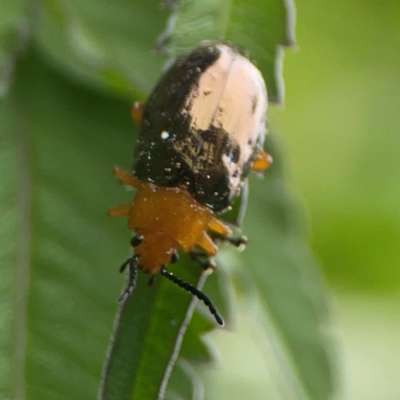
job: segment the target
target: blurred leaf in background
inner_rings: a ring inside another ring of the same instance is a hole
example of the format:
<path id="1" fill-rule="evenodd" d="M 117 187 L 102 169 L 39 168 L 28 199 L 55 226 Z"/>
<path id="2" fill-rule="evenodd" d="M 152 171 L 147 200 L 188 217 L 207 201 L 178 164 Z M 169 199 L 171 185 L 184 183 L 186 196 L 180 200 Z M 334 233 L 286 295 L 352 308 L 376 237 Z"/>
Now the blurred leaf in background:
<path id="1" fill-rule="evenodd" d="M 378 399 L 396 400 L 400 398 L 400 390 L 397 378 L 400 374 L 400 332 L 398 323 L 400 312 L 400 116 L 400 50 L 400 3 L 395 0 L 377 2 L 372 0 L 322 1 L 305 0 L 297 4 L 297 37 L 301 52 L 286 54 L 284 71 L 286 92 L 285 111 L 271 110 L 272 124 L 284 138 L 287 152 L 290 157 L 291 182 L 306 203 L 312 237 L 312 248 L 321 262 L 328 280 L 334 288 L 338 307 L 336 319 L 339 325 L 345 359 L 342 396 L 347 399 L 373 400 Z"/>
<path id="2" fill-rule="evenodd" d="M 0 393 L 2 398 L 57 399 L 88 399 L 96 395 L 121 283 L 117 270 L 119 261 L 128 253 L 129 234 L 123 221 L 111 221 L 105 218 L 105 209 L 121 202 L 123 195 L 109 173 L 112 165 L 119 162 L 129 169 L 133 151 L 135 129 L 129 119 L 129 103 L 146 95 L 159 76 L 166 57 L 154 52 L 160 32 L 174 55 L 204 39 L 228 39 L 241 44 L 264 73 L 268 85 L 270 100 L 280 102 L 283 96 L 280 74 L 281 51 L 277 45 L 293 45 L 293 12 L 291 2 L 279 0 L 184 2 L 168 10 L 155 1 L 145 3 L 122 0 L 115 2 L 85 0 L 66 2 L 45 0 L 34 5 L 6 0 L 0 16 L 0 82 L 4 95 L 0 104 L 0 166 L 2 181 L 0 188 L 0 259 L 1 267 L 0 296 Z M 181 359 L 173 374 L 167 396 L 187 398 L 202 394 L 199 374 L 204 378 L 205 398 L 243 398 L 246 392 L 254 398 L 328 399 L 335 387 L 333 365 L 338 359 L 331 337 L 329 295 L 303 234 L 303 210 L 297 208 L 295 199 L 284 183 L 284 147 L 275 136 L 266 143 L 276 162 L 263 179 L 251 179 L 249 208 L 245 221 L 245 230 L 252 242 L 242 255 L 223 248 L 219 260 L 219 272 L 208 280 L 205 289 L 215 300 L 233 326 L 235 318 L 245 333 L 226 341 L 227 330 L 214 334 L 218 350 L 238 357 L 221 371 L 193 368 L 194 362 L 208 362 L 215 357 L 200 336 L 212 327 L 201 311 L 195 313 L 182 344 Z M 141 348 L 140 365 L 134 367 L 141 379 L 135 389 L 136 398 L 153 398 L 159 384 L 153 376 L 162 376 L 191 298 L 161 280 L 150 290 L 142 278 L 138 290 L 127 305 L 133 314 L 128 327 L 139 334 L 126 352 Z M 182 276 L 195 282 L 200 272 L 193 267 L 182 271 Z M 126 369 L 119 382 L 126 384 L 133 369 Z M 145 311 L 152 301 L 156 298 L 157 311 Z M 147 332 L 143 320 L 155 321 Z M 277 126 L 284 125 L 277 115 Z"/>

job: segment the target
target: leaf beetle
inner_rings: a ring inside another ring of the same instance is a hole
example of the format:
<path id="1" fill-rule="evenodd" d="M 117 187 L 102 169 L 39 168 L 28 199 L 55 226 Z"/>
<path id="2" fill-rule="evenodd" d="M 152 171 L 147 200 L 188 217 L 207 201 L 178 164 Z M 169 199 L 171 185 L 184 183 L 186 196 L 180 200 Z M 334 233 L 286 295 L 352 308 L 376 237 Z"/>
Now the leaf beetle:
<path id="1" fill-rule="evenodd" d="M 211 265 L 210 261 L 217 251 L 217 245 L 207 232 L 211 232 L 219 238 L 238 246 L 247 243 L 244 237 L 234 238 L 229 227 L 218 219 L 217 215 L 226 212 L 238 194 L 250 170 L 259 172 L 267 168 L 272 162 L 271 157 L 263 151 L 263 143 L 266 131 L 267 90 L 260 72 L 238 48 L 225 42 L 205 42 L 187 55 L 176 61 L 161 78 L 145 104 L 135 103 L 132 109 L 132 117 L 140 126 L 134 156 L 132 174 L 115 166 L 113 173 L 122 183 L 137 190 L 132 202 L 108 210 L 108 216 L 127 216 L 128 228 L 135 231 L 135 236 L 130 240 L 135 253 L 121 266 L 121 272 L 129 266 L 129 281 L 119 300 L 125 300 L 135 288 L 138 269 L 153 276 L 159 273 L 197 297 L 205 303 L 219 324 L 223 326 L 223 320 L 209 298 L 196 287 L 181 280 L 166 269 L 168 265 L 177 261 L 179 249 L 189 253 L 206 267 Z"/>

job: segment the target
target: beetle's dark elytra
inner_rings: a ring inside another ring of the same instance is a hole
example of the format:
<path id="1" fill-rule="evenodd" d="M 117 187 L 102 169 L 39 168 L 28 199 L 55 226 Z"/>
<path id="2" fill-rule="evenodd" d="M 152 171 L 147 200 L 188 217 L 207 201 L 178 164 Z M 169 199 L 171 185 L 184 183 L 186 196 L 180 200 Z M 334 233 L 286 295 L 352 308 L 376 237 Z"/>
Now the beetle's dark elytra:
<path id="1" fill-rule="evenodd" d="M 208 43 L 198 48 L 172 65 L 157 84 L 145 106 L 142 123 L 137 142 L 133 170 L 135 176 L 139 179 L 168 187 L 186 187 L 195 199 L 215 211 L 223 211 L 228 207 L 239 190 L 241 183 L 248 173 L 255 152 L 260 150 L 265 134 L 266 92 L 264 82 L 256 67 L 235 48 L 222 43 Z"/>

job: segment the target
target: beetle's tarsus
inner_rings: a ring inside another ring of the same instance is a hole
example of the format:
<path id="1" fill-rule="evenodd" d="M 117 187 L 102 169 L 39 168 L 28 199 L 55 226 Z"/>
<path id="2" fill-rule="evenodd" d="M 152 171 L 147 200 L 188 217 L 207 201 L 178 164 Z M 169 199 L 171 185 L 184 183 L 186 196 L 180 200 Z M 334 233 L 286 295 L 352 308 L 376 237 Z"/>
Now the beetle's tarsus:
<path id="1" fill-rule="evenodd" d="M 217 244 L 222 241 L 227 242 L 237 248 L 244 248 L 248 243 L 248 238 L 245 236 L 234 236 L 236 237 L 229 236 L 225 236 L 217 234 L 214 234 L 213 237 L 214 240 Z"/>
<path id="2" fill-rule="evenodd" d="M 248 238 L 245 236 L 241 236 L 237 237 L 227 237 L 223 239 L 223 240 L 227 241 L 234 246 L 237 247 L 237 248 L 246 246 L 248 243 Z"/>
<path id="3" fill-rule="evenodd" d="M 202 252 L 191 251 L 189 254 L 192 259 L 199 263 L 202 269 L 206 271 L 215 271 L 216 269 L 216 265 L 214 259 L 209 258 L 206 253 Z"/>
<path id="4" fill-rule="evenodd" d="M 128 258 L 121 266 L 119 269 L 120 273 L 124 272 L 124 271 L 128 265 L 131 260 L 131 258 Z"/>
<path id="5" fill-rule="evenodd" d="M 125 301 L 131 294 L 133 291 L 136 285 L 137 278 L 138 272 L 138 258 L 137 256 L 133 256 L 124 263 L 121 267 L 121 273 L 129 264 L 129 280 L 127 285 L 125 289 L 117 301 L 121 302 Z"/>
<path id="6" fill-rule="evenodd" d="M 173 264 L 179 261 L 180 258 L 178 252 L 176 251 L 174 251 L 171 256 L 171 264 Z"/>
<path id="7" fill-rule="evenodd" d="M 148 285 L 149 287 L 153 285 L 155 281 L 156 277 L 157 276 L 153 275 L 149 278 L 148 283 Z"/>

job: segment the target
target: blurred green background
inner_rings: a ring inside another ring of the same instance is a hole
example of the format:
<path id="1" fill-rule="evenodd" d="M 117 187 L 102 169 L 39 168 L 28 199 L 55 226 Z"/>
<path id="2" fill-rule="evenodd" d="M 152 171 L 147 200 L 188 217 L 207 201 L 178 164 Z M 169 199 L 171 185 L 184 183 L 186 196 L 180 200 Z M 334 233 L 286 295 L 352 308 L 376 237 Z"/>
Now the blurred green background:
<path id="1" fill-rule="evenodd" d="M 337 340 L 343 361 L 338 375 L 342 388 L 338 398 L 357 400 L 400 400 L 400 228 L 400 2 L 396 0 L 377 1 L 373 0 L 301 0 L 296 3 L 297 15 L 296 34 L 299 51 L 285 51 L 284 74 L 286 90 L 284 111 L 274 106 L 270 108 L 269 116 L 272 129 L 283 137 L 290 167 L 287 173 L 291 184 L 302 199 L 307 212 L 312 247 L 323 268 L 327 280 L 334 290 L 334 321 L 337 327 Z M 223 354 L 227 383 L 246 377 L 248 384 L 247 390 L 254 393 L 255 381 L 266 391 L 265 377 L 255 372 L 265 369 L 255 350 L 250 354 L 245 350 L 239 355 L 233 354 L 226 339 L 218 337 L 218 344 L 225 347 Z M 250 371 L 238 373 L 228 367 L 247 355 L 249 364 L 258 366 Z M 237 384 L 231 392 L 240 390 Z M 242 334 L 246 337 L 249 333 L 244 329 Z"/>

